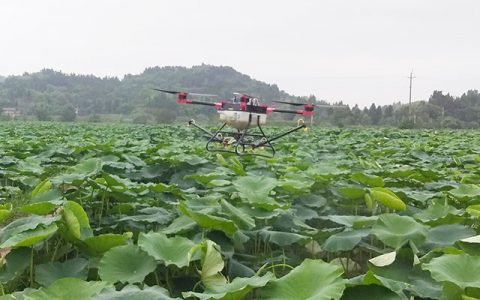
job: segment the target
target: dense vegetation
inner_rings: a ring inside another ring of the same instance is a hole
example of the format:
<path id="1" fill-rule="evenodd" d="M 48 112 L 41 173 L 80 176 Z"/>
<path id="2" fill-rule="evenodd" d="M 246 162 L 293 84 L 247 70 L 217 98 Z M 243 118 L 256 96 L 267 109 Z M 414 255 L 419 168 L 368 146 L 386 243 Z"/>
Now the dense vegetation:
<path id="1" fill-rule="evenodd" d="M 22 111 L 26 119 L 36 118 L 42 120 L 58 119 L 71 122 L 77 117 L 83 120 L 93 121 L 112 120 L 107 117 L 113 115 L 115 120 L 132 121 L 138 123 L 169 123 L 186 115 L 194 115 L 198 118 L 207 120 L 216 116 L 214 111 L 205 107 L 188 107 L 176 105 L 171 97 L 154 92 L 149 88 L 156 87 L 172 89 L 182 89 L 199 93 L 215 93 L 221 98 L 230 98 L 233 91 L 249 93 L 260 97 L 268 102 L 272 100 L 287 100 L 301 102 L 311 102 L 316 100 L 313 95 L 306 97 L 295 97 L 281 90 L 275 85 L 271 85 L 255 80 L 228 67 L 218 67 L 207 65 L 188 67 L 159 67 L 149 68 L 139 75 L 127 75 L 123 78 L 100 78 L 93 76 L 66 74 L 47 69 L 40 72 L 18 76 L 10 76 L 5 79 L 0 78 L 0 107 L 15 107 Z M 453 97 L 436 90 L 427 101 L 415 102 L 410 109 L 407 105 L 396 104 L 380 106 L 373 104 L 369 107 L 362 109 L 356 106 L 345 109 L 321 109 L 315 117 L 323 123 L 339 126 L 364 125 L 381 125 L 407 127 L 447 128 L 479 128 L 480 94 L 475 89 L 459 97 Z M 74 114 L 78 107 L 78 117 Z M 275 116 L 281 118 L 288 116 Z"/>
<path id="2" fill-rule="evenodd" d="M 480 299 L 480 240 L 479 236 L 480 198 L 480 133 L 475 131 L 372 129 L 311 130 L 286 137 L 277 144 L 277 157 L 270 159 L 215 154 L 206 152 L 200 135 L 187 127 L 165 126 L 2 122 L 0 129 L 0 272 L 0 300 L 23 299 L 175 299 L 191 297 L 201 299 L 379 299 Z"/>

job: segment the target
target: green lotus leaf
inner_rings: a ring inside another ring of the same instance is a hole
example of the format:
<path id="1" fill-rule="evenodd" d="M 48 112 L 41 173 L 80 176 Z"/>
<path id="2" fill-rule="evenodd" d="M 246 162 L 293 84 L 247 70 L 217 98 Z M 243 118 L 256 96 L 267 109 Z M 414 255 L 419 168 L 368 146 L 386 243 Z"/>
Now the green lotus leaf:
<path id="1" fill-rule="evenodd" d="M 361 229 L 357 230 L 351 230 L 345 231 L 335 234 L 331 236 L 326 240 L 322 246 L 323 249 L 330 252 L 349 251 L 353 249 L 360 243 L 363 238 L 367 237 L 370 233 L 370 229 Z"/>
<path id="2" fill-rule="evenodd" d="M 454 207 L 449 205 L 445 205 L 438 203 L 434 203 L 423 210 L 413 215 L 414 218 L 423 222 L 428 222 L 437 220 L 445 217 L 448 215 L 455 215 L 459 214 L 459 211 Z"/>
<path id="3" fill-rule="evenodd" d="M 43 193 L 49 190 L 52 186 L 52 182 L 47 178 L 36 186 L 31 193 L 31 198 L 34 198 Z"/>
<path id="4" fill-rule="evenodd" d="M 184 215 L 182 215 L 177 218 L 173 220 L 173 221 L 169 226 L 162 230 L 163 233 L 168 234 L 178 234 L 190 231 L 198 224 L 195 221 L 188 217 Z"/>
<path id="5" fill-rule="evenodd" d="M 385 277 L 375 274 L 371 271 L 368 271 L 363 278 L 363 284 L 370 285 L 374 284 L 376 285 L 383 286 L 396 293 L 402 299 L 407 300 L 404 291 L 411 287 L 406 282 L 396 279 L 389 278 Z"/>
<path id="6" fill-rule="evenodd" d="M 425 205 L 429 200 L 439 196 L 439 193 L 436 192 L 426 191 L 413 190 L 409 188 L 404 188 L 400 189 L 396 189 L 396 192 L 404 197 Z"/>
<path id="7" fill-rule="evenodd" d="M 480 186 L 473 184 L 460 184 L 457 188 L 451 189 L 449 192 L 452 196 L 460 200 L 465 200 L 474 198 L 480 196 Z"/>
<path id="8" fill-rule="evenodd" d="M 425 298 L 438 299 L 442 296 L 442 284 L 435 281 L 431 276 L 430 272 L 421 269 L 420 265 L 415 265 L 412 272 L 411 271 L 408 277 L 411 286 L 407 289 L 414 295 L 421 298 Z"/>
<path id="9" fill-rule="evenodd" d="M 111 191 L 121 193 L 128 191 L 131 186 L 132 188 L 132 182 L 126 179 L 121 178 L 118 176 L 110 174 L 103 172 L 101 178 L 97 178 L 95 181 L 109 188 Z"/>
<path id="10" fill-rule="evenodd" d="M 87 282 L 83 280 L 76 278 L 61 278 L 54 282 L 47 288 L 43 288 L 39 290 L 33 291 L 26 294 L 25 299 L 32 300 L 41 300 L 64 299 L 87 300 L 91 299 L 91 297 L 97 294 L 105 288 L 109 286 L 109 283 L 104 281 L 91 281 Z"/>
<path id="11" fill-rule="evenodd" d="M 44 286 L 48 286 L 57 280 L 66 277 L 77 278 L 85 280 L 87 279 L 88 271 L 88 260 L 81 258 L 75 258 L 62 262 L 51 262 L 35 266 L 35 281 L 40 284 Z"/>
<path id="12" fill-rule="evenodd" d="M 435 280 L 441 282 L 450 282 L 464 289 L 468 287 L 480 288 L 480 274 L 478 271 L 480 267 L 480 256 L 473 256 L 466 254 L 453 255 L 451 254 L 446 254 L 437 258 L 433 258 L 430 262 L 422 265 L 422 268 L 429 271 Z"/>
<path id="13" fill-rule="evenodd" d="M 146 165 L 146 164 L 142 159 L 137 156 L 132 155 L 128 154 L 122 154 L 122 157 L 128 162 L 136 166 L 137 167 L 142 167 Z"/>
<path id="14" fill-rule="evenodd" d="M 138 246 L 156 259 L 156 260 L 164 262 L 166 266 L 173 264 L 180 268 L 189 265 L 189 251 L 195 246 L 194 242 L 186 238 L 179 236 L 169 238 L 163 233 L 150 232 L 148 233 L 140 233 L 138 240 Z"/>
<path id="15" fill-rule="evenodd" d="M 98 271 L 101 279 L 112 283 L 121 282 L 135 283 L 142 282 L 147 275 L 156 269 L 156 263 L 154 258 L 138 247 L 134 245 L 125 245 L 112 248 L 105 253 L 99 262 Z"/>
<path id="16" fill-rule="evenodd" d="M 341 277 L 343 271 L 342 267 L 326 263 L 320 260 L 305 259 L 302 263 L 291 271 L 286 275 L 279 279 L 269 282 L 266 287 L 262 289 L 260 299 L 291 300 L 301 300 L 308 299 L 325 300 L 340 299 L 345 288 L 345 282 Z"/>
<path id="17" fill-rule="evenodd" d="M 278 181 L 274 178 L 263 176 L 254 176 L 250 175 L 241 177 L 233 181 L 233 185 L 239 193 L 240 197 L 251 205 L 255 207 L 260 207 L 269 209 L 274 208 L 282 207 L 284 206 L 278 203 L 273 199 L 269 196 L 270 192 L 279 185 Z"/>
<path id="18" fill-rule="evenodd" d="M 474 204 L 476 205 L 471 205 L 466 208 L 466 212 L 471 215 L 471 216 L 475 218 L 479 218 L 480 216 L 480 204 Z"/>
<path id="19" fill-rule="evenodd" d="M 364 201 L 367 208 L 371 211 L 376 207 L 376 203 L 371 195 L 372 194 L 366 193 L 364 195 Z"/>
<path id="20" fill-rule="evenodd" d="M 1 204 L 0 207 L 0 222 L 1 222 L 8 218 L 12 213 L 12 204 L 10 203 L 6 203 L 8 204 Z"/>
<path id="21" fill-rule="evenodd" d="M 190 252 L 190 257 L 192 257 L 197 251 L 201 251 L 201 263 L 202 267 L 200 273 L 201 280 L 207 289 L 217 286 L 221 286 L 226 284 L 226 279 L 221 272 L 224 268 L 224 264 L 219 247 L 217 244 L 210 240 L 205 240 L 205 241 L 193 248 Z"/>
<path id="22" fill-rule="evenodd" d="M 182 154 L 182 155 L 175 156 L 171 158 L 173 162 L 174 161 L 177 159 L 180 161 L 185 163 L 191 166 L 195 166 L 200 165 L 207 163 L 208 163 L 208 160 L 200 156 L 191 154 L 186 155 Z"/>
<path id="23" fill-rule="evenodd" d="M 451 246 L 456 242 L 462 239 L 475 236 L 476 232 L 470 227 L 459 224 L 448 224 L 436 226 L 432 228 L 428 231 L 424 245 L 422 246 L 424 249 L 431 250 L 435 248 L 441 248 Z"/>
<path id="24" fill-rule="evenodd" d="M 399 210 L 405 210 L 406 206 L 404 202 L 394 193 L 390 190 L 386 188 L 379 187 L 375 187 L 370 189 L 369 192 L 373 200 L 374 200 L 389 208 Z"/>
<path id="25" fill-rule="evenodd" d="M 480 182 L 480 175 L 474 174 L 465 174 L 462 178 L 460 182 L 464 184 L 479 184 Z"/>
<path id="26" fill-rule="evenodd" d="M 95 176 L 99 174 L 102 168 L 102 161 L 98 158 L 90 158 L 81 162 L 69 170 L 68 169 L 68 173 L 62 174 L 52 178 L 52 182 L 57 184 L 61 184 L 66 183 L 77 185 L 81 184 L 86 178 Z"/>
<path id="27" fill-rule="evenodd" d="M 360 228 L 366 226 L 373 225 L 378 220 L 378 216 L 369 216 L 371 217 L 364 216 L 342 215 L 331 215 L 327 216 L 321 216 L 320 218 L 322 219 L 331 221 L 338 224 L 353 228 Z"/>
<path id="28" fill-rule="evenodd" d="M 109 250 L 115 247 L 127 244 L 128 240 L 130 240 L 132 236 L 132 232 L 128 232 L 121 234 L 115 234 L 111 233 L 103 234 L 96 236 L 86 238 L 83 242 L 86 251 L 92 255 L 96 256 L 100 256 Z"/>
<path id="29" fill-rule="evenodd" d="M 32 203 L 27 204 L 22 206 L 19 210 L 24 213 L 30 213 L 40 215 L 45 215 L 49 214 L 54 210 L 64 204 L 64 200 L 55 200 L 51 201 L 47 201 Z"/>
<path id="30" fill-rule="evenodd" d="M 246 278 L 236 277 L 232 282 L 222 285 L 212 287 L 206 290 L 202 293 L 194 292 L 185 292 L 181 294 L 186 298 L 191 297 L 195 297 L 202 300 L 214 299 L 231 300 L 239 300 L 243 299 L 247 294 L 255 288 L 262 287 L 275 278 L 272 273 L 268 273 L 263 276 L 254 276 Z"/>
<path id="31" fill-rule="evenodd" d="M 480 255 L 480 235 L 476 235 L 471 237 L 465 238 L 457 242 L 457 245 L 465 252 L 471 255 Z M 449 253 L 452 254 L 456 254 L 454 253 Z"/>
<path id="32" fill-rule="evenodd" d="M 161 287 L 157 286 L 146 286 L 142 289 L 134 285 L 128 285 L 121 289 L 123 290 L 118 291 L 113 288 L 104 289 L 102 292 L 92 297 L 91 300 L 155 300 L 181 300 L 178 298 L 171 298 L 167 290 Z"/>
<path id="33" fill-rule="evenodd" d="M 366 185 L 372 187 L 382 187 L 385 185 L 384 181 L 381 177 L 374 175 L 363 173 L 355 173 L 350 176 L 354 181 L 355 181 Z"/>
<path id="34" fill-rule="evenodd" d="M 230 161 L 229 168 L 235 172 L 235 174 L 239 175 L 240 176 L 245 176 L 246 174 L 243 164 L 239 161 L 239 159 L 235 157 L 232 157 L 228 160 Z"/>
<path id="35" fill-rule="evenodd" d="M 31 249 L 20 247 L 21 248 L 14 249 L 6 255 L 3 259 L 3 264 L 0 269 L 0 283 L 5 284 L 14 279 L 19 277 L 30 264 L 29 260 L 25 258 L 31 256 Z"/>
<path id="36" fill-rule="evenodd" d="M 200 226 L 205 228 L 209 228 L 222 231 L 232 236 L 238 229 L 234 222 L 230 220 L 205 213 L 201 212 L 196 212 L 188 208 L 184 202 L 180 202 L 178 205 L 179 210 L 185 215 L 193 220 Z"/>
<path id="37" fill-rule="evenodd" d="M 287 232 L 281 231 L 272 231 L 264 229 L 260 231 L 259 232 L 260 236 L 264 242 L 268 243 L 272 243 L 283 247 L 284 246 L 292 245 L 293 244 L 302 241 L 306 242 L 310 238 L 307 236 L 302 235 L 294 233 Z"/>
<path id="38" fill-rule="evenodd" d="M 249 230 L 253 229 L 255 226 L 255 221 L 251 216 L 247 214 L 243 211 L 237 208 L 226 200 L 222 199 L 220 203 L 222 207 L 222 211 L 224 212 L 231 217 L 232 220 L 236 223 L 239 228 Z"/>
<path id="39" fill-rule="evenodd" d="M 326 161 L 319 164 L 317 164 L 309 168 L 306 172 L 308 175 L 312 176 L 317 179 L 320 180 L 326 179 L 327 180 L 336 176 L 343 175 L 341 174 L 345 174 L 349 171 L 342 169 L 338 167 L 337 162 L 332 162 Z"/>
<path id="40" fill-rule="evenodd" d="M 30 200 L 30 202 L 20 207 L 20 211 L 26 213 L 30 213 L 42 215 L 46 215 L 51 213 L 55 209 L 65 203 L 63 195 L 59 190 L 55 189 L 51 189 L 44 191 L 41 188 L 40 190 L 32 194 L 36 195 Z"/>
<path id="41" fill-rule="evenodd" d="M 373 300 L 371 299 L 380 300 L 402 300 L 404 299 L 394 292 L 387 288 L 379 285 L 373 284 L 368 285 L 360 285 L 346 288 L 342 297 L 341 300 Z"/>
<path id="42" fill-rule="evenodd" d="M 196 181 L 198 183 L 205 186 L 210 182 L 215 179 L 217 179 L 222 176 L 221 175 L 217 173 L 213 172 L 214 173 L 205 174 L 199 173 L 188 175 L 183 178 L 188 179 L 192 179 Z"/>
<path id="43" fill-rule="evenodd" d="M 63 207 L 62 214 L 63 219 L 65 223 L 66 228 L 69 234 L 74 238 L 78 240 L 82 240 L 93 235 L 90 227 L 89 219 L 85 211 L 81 205 L 76 202 L 72 201 L 67 201 Z"/>
<path id="44" fill-rule="evenodd" d="M 56 233 L 58 228 L 56 224 L 51 224 L 45 227 L 41 226 L 35 229 L 24 231 L 13 236 L 8 239 L 0 245 L 0 249 L 2 248 L 15 247 L 28 247 L 33 245 L 48 238 L 52 235 Z"/>
<path id="45" fill-rule="evenodd" d="M 1 229 L 0 230 L 0 242 L 4 242 L 8 239 L 13 237 L 22 232 L 33 229 L 40 225 L 46 226 L 50 225 L 55 222 L 60 218 L 58 217 L 53 217 L 39 216 L 33 215 L 35 216 L 30 216 L 17 219 L 13 221 Z"/>
<path id="46" fill-rule="evenodd" d="M 207 184 L 207 187 L 211 188 L 220 187 L 226 187 L 232 184 L 232 182 L 228 180 L 220 179 L 215 179 L 211 181 Z"/>
<path id="47" fill-rule="evenodd" d="M 327 203 L 327 199 L 324 197 L 320 195 L 310 194 L 306 195 L 303 195 L 299 197 L 297 197 L 297 201 L 301 203 L 303 205 L 307 207 L 315 209 L 324 207 Z"/>
<path id="48" fill-rule="evenodd" d="M 305 175 L 301 175 L 295 174 L 297 175 L 291 175 L 282 179 L 282 180 L 278 181 L 278 185 L 282 187 L 283 189 L 289 193 L 294 194 L 302 194 L 309 193 L 312 186 L 315 182 L 314 180 L 310 178 Z"/>
<path id="49" fill-rule="evenodd" d="M 161 207 L 147 207 L 142 209 L 138 210 L 136 215 L 128 216 L 119 219 L 119 221 L 132 221 L 137 222 L 154 223 L 162 225 L 169 223 L 172 219 L 172 213 L 165 209 Z"/>
<path id="50" fill-rule="evenodd" d="M 36 157 L 31 156 L 33 157 L 28 157 L 18 162 L 18 169 L 22 171 L 20 172 L 23 174 L 28 174 L 38 176 L 42 174 L 44 170 L 43 169 L 41 165 L 41 161 Z"/>
<path id="51" fill-rule="evenodd" d="M 428 227 L 418 223 L 413 218 L 406 216 L 401 216 L 394 214 L 382 214 L 372 228 L 372 233 L 385 244 L 393 248 L 398 248 L 405 244 L 408 241 L 412 241 L 417 247 L 423 244 L 427 235 Z"/>
<path id="52" fill-rule="evenodd" d="M 175 185 L 169 185 L 162 183 L 156 183 L 158 184 L 148 185 L 148 187 L 149 189 L 157 193 L 171 193 L 175 195 L 181 195 L 183 192 Z"/>
<path id="53" fill-rule="evenodd" d="M 352 200 L 359 199 L 363 198 L 365 194 L 366 193 L 364 188 L 363 187 L 351 186 L 346 186 L 344 187 L 340 187 L 336 189 L 338 193 L 344 197 Z"/>

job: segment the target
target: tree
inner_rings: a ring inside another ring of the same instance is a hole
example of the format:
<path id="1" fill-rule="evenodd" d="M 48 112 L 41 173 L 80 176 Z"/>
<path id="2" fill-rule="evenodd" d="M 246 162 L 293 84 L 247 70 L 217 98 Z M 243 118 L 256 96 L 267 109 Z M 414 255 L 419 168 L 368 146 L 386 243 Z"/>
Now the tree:
<path id="1" fill-rule="evenodd" d="M 37 103 L 34 108 L 34 113 L 38 120 L 41 121 L 46 121 L 50 120 L 50 109 L 46 102 L 39 102 L 41 103 Z"/>
<path id="2" fill-rule="evenodd" d="M 76 114 L 75 109 L 72 104 L 66 104 L 61 111 L 61 121 L 67 122 L 71 122 L 75 121 L 76 117 Z"/>

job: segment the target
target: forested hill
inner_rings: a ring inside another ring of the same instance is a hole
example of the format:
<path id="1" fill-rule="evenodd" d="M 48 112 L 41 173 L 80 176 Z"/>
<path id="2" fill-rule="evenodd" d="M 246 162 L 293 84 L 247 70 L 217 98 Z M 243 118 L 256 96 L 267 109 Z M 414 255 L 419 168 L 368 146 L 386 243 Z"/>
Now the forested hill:
<path id="1" fill-rule="evenodd" d="M 89 75 L 66 74 L 49 69 L 45 69 L 40 72 L 18 76 L 0 77 L 0 109 L 7 107 L 17 108 L 22 114 L 16 119 L 63 120 L 111 121 L 156 122 L 171 122 L 179 118 L 211 119 L 217 113 L 209 107 L 177 104 L 172 96 L 154 91 L 150 88 L 160 88 L 218 95 L 220 99 L 232 97 L 232 92 L 245 92 L 269 100 L 314 101 L 314 97 L 309 96 L 303 98 L 290 95 L 280 90 L 277 85 L 264 83 L 238 72 L 230 67 L 201 65 L 190 68 L 182 67 L 159 67 L 147 68 L 143 73 L 136 75 L 127 75 L 120 79 L 109 77 L 101 78 Z M 383 106 L 372 105 L 363 109 L 357 107 L 318 109 L 315 117 L 317 122 L 339 126 L 373 125 L 409 127 L 425 127 L 476 128 L 480 127 L 480 95 L 477 90 L 470 90 L 458 98 L 435 90 L 428 100 L 415 102 L 409 107 L 400 103 Z M 290 115 L 277 116 L 273 118 L 292 118 Z"/>
<path id="2" fill-rule="evenodd" d="M 23 114 L 37 116 L 42 119 L 50 116 L 61 115 L 67 110 L 78 108 L 78 116 L 100 114 L 119 114 L 132 117 L 144 114 L 162 113 L 163 109 L 170 109 L 177 112 L 185 107 L 174 104 L 173 97 L 151 90 L 151 88 L 186 90 L 190 92 L 216 94 L 221 98 L 232 97 L 232 92 L 247 92 L 264 99 L 285 99 L 290 97 L 284 92 L 280 91 L 276 85 L 270 85 L 253 79 L 236 71 L 230 67 L 219 67 L 207 65 L 188 67 L 161 67 L 148 68 L 142 73 L 138 75 L 126 75 L 121 80 L 117 78 L 99 78 L 94 76 L 84 75 L 66 74 L 49 69 L 45 69 L 37 73 L 27 74 L 20 76 L 11 76 L 0 82 L 0 108 L 7 107 L 17 107 Z M 188 107 L 187 110 L 197 110 L 208 115 L 212 111 L 201 107 Z"/>

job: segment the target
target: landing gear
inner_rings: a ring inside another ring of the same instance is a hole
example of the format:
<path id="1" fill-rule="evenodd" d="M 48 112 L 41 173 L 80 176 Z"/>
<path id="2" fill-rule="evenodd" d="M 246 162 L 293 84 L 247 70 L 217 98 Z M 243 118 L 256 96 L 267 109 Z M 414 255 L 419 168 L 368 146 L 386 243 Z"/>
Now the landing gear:
<path id="1" fill-rule="evenodd" d="M 296 127 L 282 133 L 276 135 L 270 138 L 266 136 L 260 124 L 260 116 L 257 114 L 256 123 L 256 127 L 258 127 L 258 132 L 249 132 L 250 125 L 252 125 L 252 115 L 250 114 L 247 126 L 243 130 L 237 129 L 237 132 L 225 131 L 223 130 L 227 123 L 223 123 L 214 133 L 196 124 L 194 120 L 189 121 L 189 126 L 193 126 L 206 134 L 208 140 L 206 146 L 207 151 L 212 152 L 220 152 L 233 153 L 239 156 L 257 156 L 271 158 L 275 156 L 275 149 L 271 143 L 272 142 L 298 130 L 307 127 L 303 122 L 299 122 Z M 262 152 L 253 152 L 259 148 L 261 148 Z"/>

